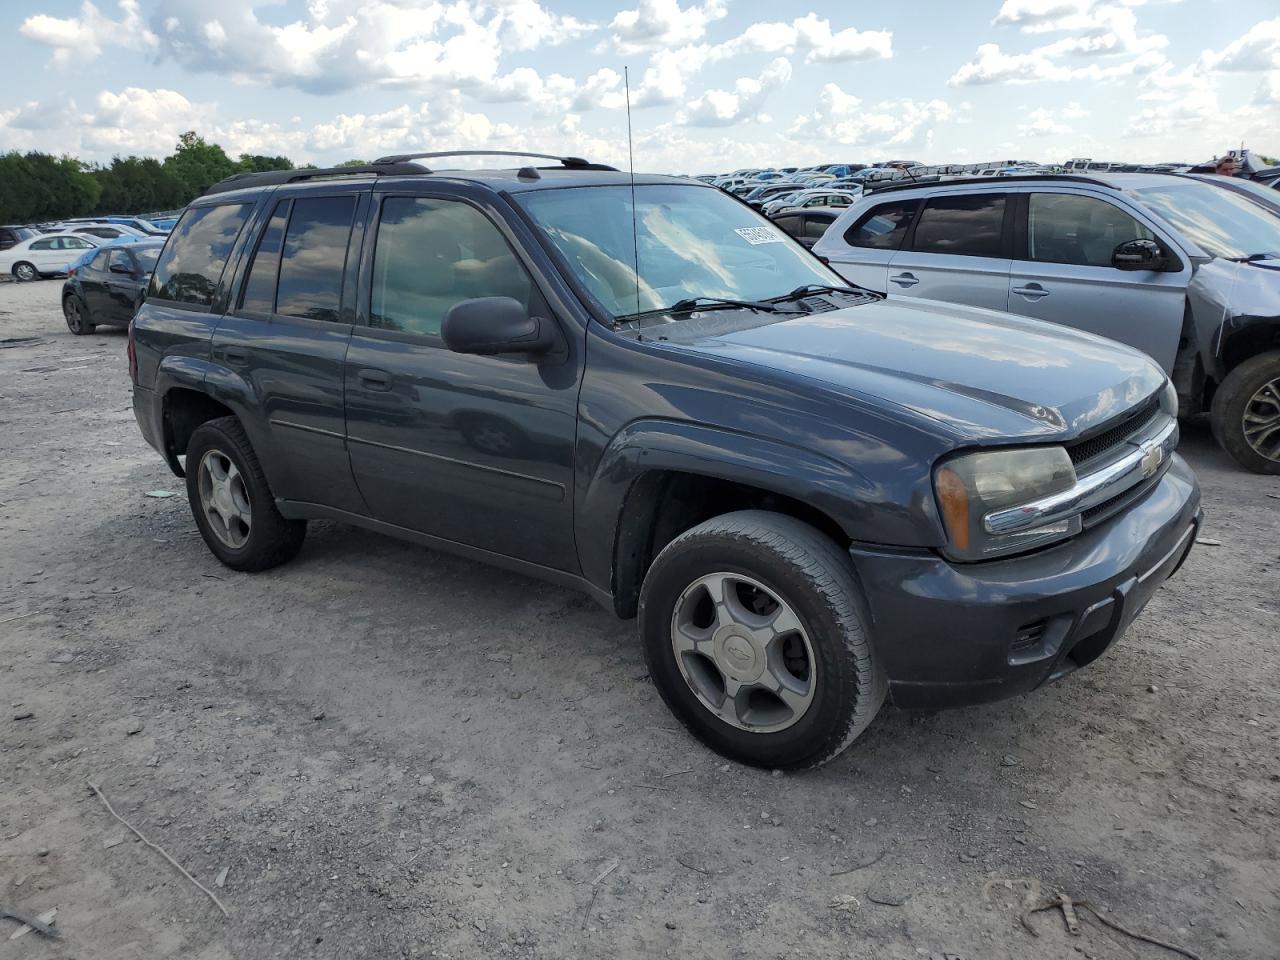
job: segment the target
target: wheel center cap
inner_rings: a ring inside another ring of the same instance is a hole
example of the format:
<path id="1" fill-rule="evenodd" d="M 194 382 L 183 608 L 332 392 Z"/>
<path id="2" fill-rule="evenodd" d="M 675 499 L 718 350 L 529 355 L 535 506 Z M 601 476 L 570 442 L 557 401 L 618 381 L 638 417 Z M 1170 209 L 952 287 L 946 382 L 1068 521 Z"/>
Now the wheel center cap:
<path id="1" fill-rule="evenodd" d="M 734 632 L 731 627 L 716 638 L 716 658 L 719 666 L 727 675 L 740 682 L 756 681 L 763 672 L 765 664 L 763 654 L 749 638 Z"/>

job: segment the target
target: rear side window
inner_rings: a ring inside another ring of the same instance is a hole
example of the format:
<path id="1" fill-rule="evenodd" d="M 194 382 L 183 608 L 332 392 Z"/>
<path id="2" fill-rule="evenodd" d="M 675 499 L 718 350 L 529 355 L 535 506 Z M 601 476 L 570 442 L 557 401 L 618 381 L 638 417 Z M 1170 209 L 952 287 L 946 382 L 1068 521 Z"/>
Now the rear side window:
<path id="1" fill-rule="evenodd" d="M 1003 226 L 1005 203 L 1005 195 L 975 194 L 963 196 L 948 196 L 931 199 L 921 214 L 916 225 L 912 249 L 918 252 L 981 257 L 1000 257 L 1003 252 Z"/>
<path id="2" fill-rule="evenodd" d="M 294 201 L 285 235 L 279 273 L 275 313 L 284 315 L 331 322 L 338 322 L 345 263 L 355 205 L 355 196 L 300 198 Z"/>
<path id="3" fill-rule="evenodd" d="M 464 202 L 407 197 L 389 197 L 384 201 L 375 246 L 370 324 L 375 327 L 438 337 L 444 315 L 455 304 L 468 299 L 493 296 L 512 297 L 529 309 L 535 296 L 532 281 L 495 225 L 483 214 Z"/>
<path id="4" fill-rule="evenodd" d="M 250 204 L 239 203 L 189 209 L 180 218 L 156 267 L 148 295 L 149 299 L 170 301 L 202 306 L 210 305 L 233 245 L 250 212 Z"/>
<path id="5" fill-rule="evenodd" d="M 47 250 L 54 249 L 54 239 L 44 239 L 36 241 L 31 244 L 29 249 L 34 250 Z"/>
<path id="6" fill-rule="evenodd" d="M 107 269 L 107 261 L 110 251 L 109 249 L 104 249 L 94 255 L 89 264 L 90 268 L 96 271 L 102 271 Z"/>
<path id="7" fill-rule="evenodd" d="M 844 239 L 850 246 L 875 249 L 899 249 L 911 223 L 912 218 L 919 206 L 919 200 L 901 200 L 877 205 L 861 217 L 846 231 Z"/>
<path id="8" fill-rule="evenodd" d="M 270 314 L 274 312 L 276 287 L 280 258 L 289 211 L 290 200 L 283 200 L 278 203 L 258 244 L 241 297 L 241 310 L 252 313 Z"/>

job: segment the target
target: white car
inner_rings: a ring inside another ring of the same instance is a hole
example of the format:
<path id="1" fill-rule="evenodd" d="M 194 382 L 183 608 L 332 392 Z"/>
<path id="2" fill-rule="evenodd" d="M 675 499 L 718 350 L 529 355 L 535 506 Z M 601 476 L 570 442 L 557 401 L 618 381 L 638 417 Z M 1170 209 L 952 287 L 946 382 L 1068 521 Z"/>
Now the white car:
<path id="1" fill-rule="evenodd" d="M 86 251 L 98 247 L 103 241 L 99 238 L 87 235 L 67 233 L 44 234 L 17 244 L 0 252 L 0 272 L 10 272 L 17 281 L 31 281 L 46 276 L 66 273 L 69 265 Z"/>
<path id="2" fill-rule="evenodd" d="M 765 204 L 761 211 L 767 216 L 774 216 L 785 210 L 814 207 L 848 207 L 862 197 L 860 191 L 840 190 L 825 188 L 803 189 L 795 194 L 784 195 Z"/>

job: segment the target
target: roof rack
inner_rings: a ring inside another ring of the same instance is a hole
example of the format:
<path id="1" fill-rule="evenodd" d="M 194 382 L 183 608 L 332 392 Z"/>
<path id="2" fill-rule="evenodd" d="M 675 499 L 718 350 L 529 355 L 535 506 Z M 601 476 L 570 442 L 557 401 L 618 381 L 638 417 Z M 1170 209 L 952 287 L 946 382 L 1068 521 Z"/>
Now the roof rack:
<path id="1" fill-rule="evenodd" d="M 380 158 L 371 163 L 355 166 L 267 171 L 258 173 L 237 173 L 214 184 L 205 191 L 204 196 L 247 188 L 278 185 L 317 179 L 357 176 L 414 176 L 432 174 L 433 170 L 415 161 L 425 159 L 466 156 L 495 156 L 556 160 L 566 169 L 617 172 L 615 167 L 589 162 L 583 158 L 513 151 L 481 150 L 430 152 L 394 155 Z"/>
<path id="2" fill-rule="evenodd" d="M 1056 181 L 1082 183 L 1119 190 L 1115 184 L 1092 177 L 1068 174 L 1027 174 L 1021 175 L 960 178 L 944 180 L 938 179 L 926 181 L 894 180 L 885 186 L 877 186 L 864 192 L 882 193 L 908 189 L 922 185 L 939 186 L 962 186 L 980 184 Z"/>
<path id="3" fill-rule="evenodd" d="M 616 172 L 616 168 L 607 165 L 591 163 L 583 158 L 517 151 L 482 150 L 426 152 L 391 155 L 377 159 L 374 164 L 401 163 L 425 159 L 471 156 L 491 156 L 533 158 L 558 161 L 565 168 Z M 424 172 L 430 172 L 423 167 Z"/>
<path id="4" fill-rule="evenodd" d="M 390 176 L 419 175 L 431 172 L 414 163 L 387 162 L 378 162 L 356 166 L 284 170 L 235 174 L 212 185 L 204 192 L 205 196 L 246 188 L 285 184 L 323 178 L 335 178 L 347 176 Z"/>

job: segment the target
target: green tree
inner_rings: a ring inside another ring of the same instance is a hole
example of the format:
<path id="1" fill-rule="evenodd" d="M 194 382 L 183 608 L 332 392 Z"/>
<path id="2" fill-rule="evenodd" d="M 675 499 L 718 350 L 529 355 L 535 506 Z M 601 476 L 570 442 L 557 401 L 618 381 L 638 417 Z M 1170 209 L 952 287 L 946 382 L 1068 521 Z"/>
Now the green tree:
<path id="1" fill-rule="evenodd" d="M 109 166 L 94 171 L 94 177 L 101 186 L 101 195 L 96 207 L 98 213 L 138 214 L 183 206 L 190 198 L 183 184 L 156 159 L 132 156 L 125 158 L 115 157 Z"/>
<path id="2" fill-rule="evenodd" d="M 354 167 L 367 165 L 368 161 L 357 159 L 348 159 L 336 164 L 336 167 Z"/>
<path id="3" fill-rule="evenodd" d="M 264 172 L 278 170 L 287 170 L 294 169 L 294 164 L 286 156 L 272 156 L 241 154 L 239 158 L 239 170 L 246 172 Z"/>
<path id="4" fill-rule="evenodd" d="M 193 130 L 181 134 L 174 153 L 164 160 L 163 167 L 184 186 L 186 201 L 198 196 L 212 185 L 240 171 L 235 161 L 231 160 L 219 145 L 208 143 Z"/>
<path id="5" fill-rule="evenodd" d="M 11 152 L 0 156 L 0 220 L 7 222 L 29 222 L 66 218 L 92 210 L 101 193 L 101 187 L 83 162 L 68 156 L 59 157 L 37 152 L 22 154 Z"/>

